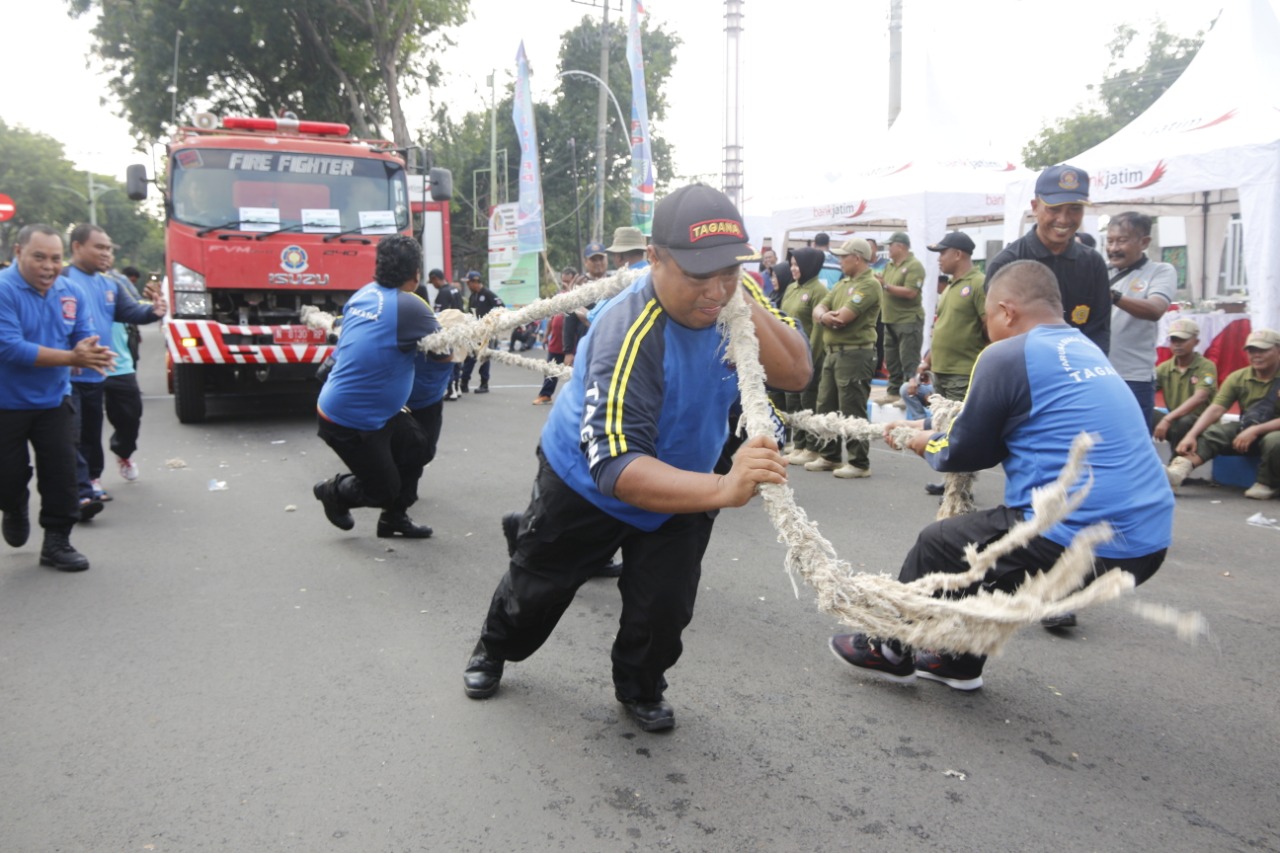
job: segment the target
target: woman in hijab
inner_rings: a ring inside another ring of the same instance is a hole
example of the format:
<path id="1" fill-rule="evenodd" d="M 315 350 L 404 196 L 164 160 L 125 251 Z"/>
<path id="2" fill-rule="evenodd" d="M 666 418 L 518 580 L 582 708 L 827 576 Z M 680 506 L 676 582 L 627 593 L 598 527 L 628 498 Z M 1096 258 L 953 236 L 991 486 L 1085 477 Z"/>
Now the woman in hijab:
<path id="1" fill-rule="evenodd" d="M 821 250 L 806 247 L 794 250 L 791 257 L 791 273 L 794 283 L 786 289 L 781 304 L 781 310 L 795 319 L 809 336 L 815 375 L 820 377 L 824 352 L 822 336 L 823 326 L 813 323 L 812 310 L 827 293 L 827 288 L 819 277 L 825 257 Z M 802 465 L 819 457 L 818 449 L 821 443 L 815 436 L 801 431 L 793 431 L 791 449 L 786 458 L 791 465 Z M 794 413 L 804 409 L 815 410 L 819 380 L 813 378 L 803 392 L 786 394 L 784 411 Z"/>

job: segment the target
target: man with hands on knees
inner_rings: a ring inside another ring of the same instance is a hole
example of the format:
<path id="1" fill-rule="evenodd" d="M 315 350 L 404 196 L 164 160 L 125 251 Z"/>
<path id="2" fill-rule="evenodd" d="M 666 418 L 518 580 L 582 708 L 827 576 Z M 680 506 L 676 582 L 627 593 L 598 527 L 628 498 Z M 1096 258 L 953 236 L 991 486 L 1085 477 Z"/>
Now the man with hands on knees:
<path id="1" fill-rule="evenodd" d="M 41 507 L 39 522 L 45 533 L 39 562 L 65 572 L 88 570 L 90 562 L 69 544 L 71 528 L 83 516 L 77 493 L 76 450 L 72 438 L 71 367 L 104 373 L 114 366 L 114 354 L 93 333 L 79 288 L 61 276 L 63 245 L 60 234 L 47 224 L 25 226 L 18 234 L 16 263 L 0 272 L 0 506 L 4 541 L 14 548 L 24 546 L 29 536 L 28 488 L 32 475 L 28 445 L 34 450 Z M 100 502 L 89 506 L 101 510 Z"/>
<path id="2" fill-rule="evenodd" d="M 681 634 L 691 620 L 703 556 L 718 509 L 746 505 L 761 483 L 783 484 L 788 466 L 772 437 L 746 440 L 726 468 L 716 466 L 729 435 L 729 413 L 738 396 L 735 368 L 723 360 L 726 342 L 717 320 L 732 299 L 747 298 L 769 386 L 793 391 L 805 387 L 811 372 L 807 341 L 793 322 L 751 293 L 738 294 L 742 262 L 754 259 L 740 214 L 725 194 L 699 183 L 676 191 L 658 203 L 654 216 L 649 271 L 605 306 L 580 344 L 573 377 L 556 402 L 540 439 L 538 470 L 530 503 L 522 516 L 508 568 L 495 590 L 481 634 L 464 673 L 465 695 L 479 700 L 497 693 L 506 661 L 521 661 L 533 654 L 548 638 L 580 587 L 619 546 L 626 566 L 618 582 L 622 600 L 620 623 L 612 649 L 613 690 L 628 715 L 646 732 L 672 728 L 675 712 L 664 699 L 665 673 L 681 657 Z"/>

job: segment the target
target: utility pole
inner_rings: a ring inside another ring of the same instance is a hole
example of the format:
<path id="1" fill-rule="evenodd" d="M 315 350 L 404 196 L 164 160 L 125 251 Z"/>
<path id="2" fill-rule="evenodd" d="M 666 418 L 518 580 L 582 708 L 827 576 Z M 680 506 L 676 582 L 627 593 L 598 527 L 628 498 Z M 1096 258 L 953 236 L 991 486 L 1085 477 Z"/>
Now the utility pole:
<path id="1" fill-rule="evenodd" d="M 493 209 L 498 204 L 497 197 L 497 154 L 496 71 L 487 76 L 491 91 L 491 137 L 490 160 L 490 184 L 488 196 L 488 208 L 485 212 L 487 220 Z"/>
<path id="2" fill-rule="evenodd" d="M 740 137 L 741 112 L 740 101 L 740 38 L 742 30 L 742 10 L 743 0 L 725 0 L 726 65 L 724 172 L 723 176 L 724 192 L 741 212 L 744 192 L 742 147 Z"/>
<path id="3" fill-rule="evenodd" d="M 608 97 L 606 90 L 609 73 L 609 8 L 610 0 L 604 0 L 601 32 L 600 77 L 605 83 L 598 93 L 597 124 L 596 181 L 596 200 L 595 213 L 592 231 L 592 240 L 603 241 L 605 194 L 605 181 L 607 142 L 606 134 Z"/>
<path id="4" fill-rule="evenodd" d="M 584 248 L 583 246 L 579 212 L 581 205 L 577 155 L 576 154 L 576 139 L 570 136 L 569 143 L 571 150 L 572 166 L 575 194 L 575 204 L 574 213 L 577 256 L 580 264 L 583 254 Z"/>

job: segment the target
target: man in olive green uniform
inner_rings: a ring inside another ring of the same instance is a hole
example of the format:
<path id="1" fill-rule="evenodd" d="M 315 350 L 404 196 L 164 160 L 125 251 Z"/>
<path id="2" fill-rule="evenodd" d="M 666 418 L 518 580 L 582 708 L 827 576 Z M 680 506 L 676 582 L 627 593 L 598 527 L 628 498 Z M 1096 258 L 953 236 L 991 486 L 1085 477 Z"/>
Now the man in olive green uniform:
<path id="1" fill-rule="evenodd" d="M 1280 489 L 1280 405 L 1275 406 L 1259 423 L 1245 425 L 1245 417 L 1251 407 L 1278 394 L 1272 385 L 1280 368 L 1280 332 L 1269 329 L 1257 329 L 1250 333 L 1245 345 L 1251 366 L 1232 372 L 1222 384 L 1211 405 L 1197 420 L 1176 448 L 1178 456 L 1167 467 L 1169 482 L 1176 492 L 1187 475 L 1196 467 L 1219 455 L 1260 455 L 1257 482 L 1244 492 L 1245 497 L 1263 500 L 1274 497 Z M 1221 417 L 1232 405 L 1239 403 L 1241 422 L 1219 423 Z"/>
<path id="2" fill-rule="evenodd" d="M 1171 447 L 1176 448 L 1199 417 L 1206 410 L 1217 387 L 1217 365 L 1197 352 L 1199 328 L 1193 320 L 1179 319 L 1171 322 L 1168 334 L 1173 357 L 1156 367 L 1156 383 L 1163 396 L 1167 414 L 1153 411 L 1152 418 L 1153 437 L 1158 441 L 1168 441 Z"/>
<path id="3" fill-rule="evenodd" d="M 793 283 L 786 291 L 780 308 L 783 312 L 796 320 L 809 338 L 814 374 L 808 386 L 801 392 L 786 392 L 784 410 L 791 414 L 805 409 L 815 411 L 824 353 L 822 336 L 823 327 L 813 321 L 814 309 L 828 292 L 821 276 L 825 255 L 818 249 L 804 247 L 793 251 L 791 261 Z M 792 440 L 793 448 L 786 458 L 790 464 L 801 465 L 819 459 L 820 440 L 812 434 L 802 430 L 793 430 Z"/>
<path id="4" fill-rule="evenodd" d="M 883 285 L 884 297 L 881 303 L 882 321 L 884 325 L 884 358 L 888 377 L 889 399 L 895 398 L 900 387 L 909 377 L 920 356 L 923 339 L 924 314 L 922 292 L 925 270 L 923 265 L 910 251 L 910 240 L 906 232 L 894 232 L 888 241 L 889 262 L 883 272 Z"/>
<path id="5" fill-rule="evenodd" d="M 967 234 L 958 231 L 948 233 L 938 243 L 928 246 L 929 251 L 939 252 L 939 269 L 952 279 L 939 296 L 930 350 L 920 361 L 919 376 L 932 373 L 935 392 L 946 399 L 963 402 L 967 393 L 970 375 L 975 361 L 986 344 L 985 327 L 985 294 L 983 273 L 973 265 L 971 258 L 975 245 Z"/>
<path id="6" fill-rule="evenodd" d="M 870 268 L 872 258 L 870 246 L 864 238 L 852 238 L 833 251 L 840 259 L 843 276 L 813 310 L 814 323 L 821 326 L 826 351 L 817 398 L 817 413 L 839 412 L 847 417 L 866 418 L 871 383 L 875 370 L 876 322 L 880 312 L 881 287 Z M 822 444 L 821 457 L 803 466 L 810 471 L 832 471 L 836 477 L 844 479 L 869 477 L 869 443 L 865 441 L 845 441 L 848 462 L 842 465 L 840 441 L 834 440 Z"/>

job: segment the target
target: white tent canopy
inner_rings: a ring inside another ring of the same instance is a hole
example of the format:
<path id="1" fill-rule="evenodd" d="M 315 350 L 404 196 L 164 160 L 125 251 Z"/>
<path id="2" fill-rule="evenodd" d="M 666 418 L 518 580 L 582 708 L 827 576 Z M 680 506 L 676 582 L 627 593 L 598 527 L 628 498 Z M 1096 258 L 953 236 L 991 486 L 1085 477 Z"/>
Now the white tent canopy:
<path id="1" fill-rule="evenodd" d="M 833 245 L 856 232 L 903 230 L 911 237 L 913 253 L 926 265 L 925 314 L 931 317 L 938 294 L 929 283 L 937 280 L 937 256 L 924 248 L 950 231 L 968 224 L 1000 221 L 1005 212 L 1004 191 L 1010 181 L 1028 173 L 1015 165 L 1016 159 L 991 150 L 987 144 L 975 140 L 973 115 L 951 111 L 948 103 L 966 103 L 968 99 L 947 99 L 929 68 L 924 69 L 923 97 L 906 104 L 898 119 L 878 143 L 849 153 L 851 160 L 861 165 L 859 174 L 839 180 L 838 186 L 817 203 L 773 212 L 773 246 L 784 246 L 787 232 L 830 231 Z"/>
<path id="2" fill-rule="evenodd" d="M 1091 214 L 1136 210 L 1152 215 L 1187 216 L 1188 281 L 1195 298 L 1213 295 L 1206 283 L 1218 274 L 1224 235 L 1234 213 L 1240 213 L 1251 320 L 1255 327 L 1280 328 L 1280 24 L 1269 0 L 1231 0 L 1186 71 L 1147 111 L 1110 138 L 1069 161 L 1090 174 Z M 1006 243 L 1019 237 L 1034 191 L 1034 177 L 1030 176 L 1007 185 L 1004 222 Z"/>

